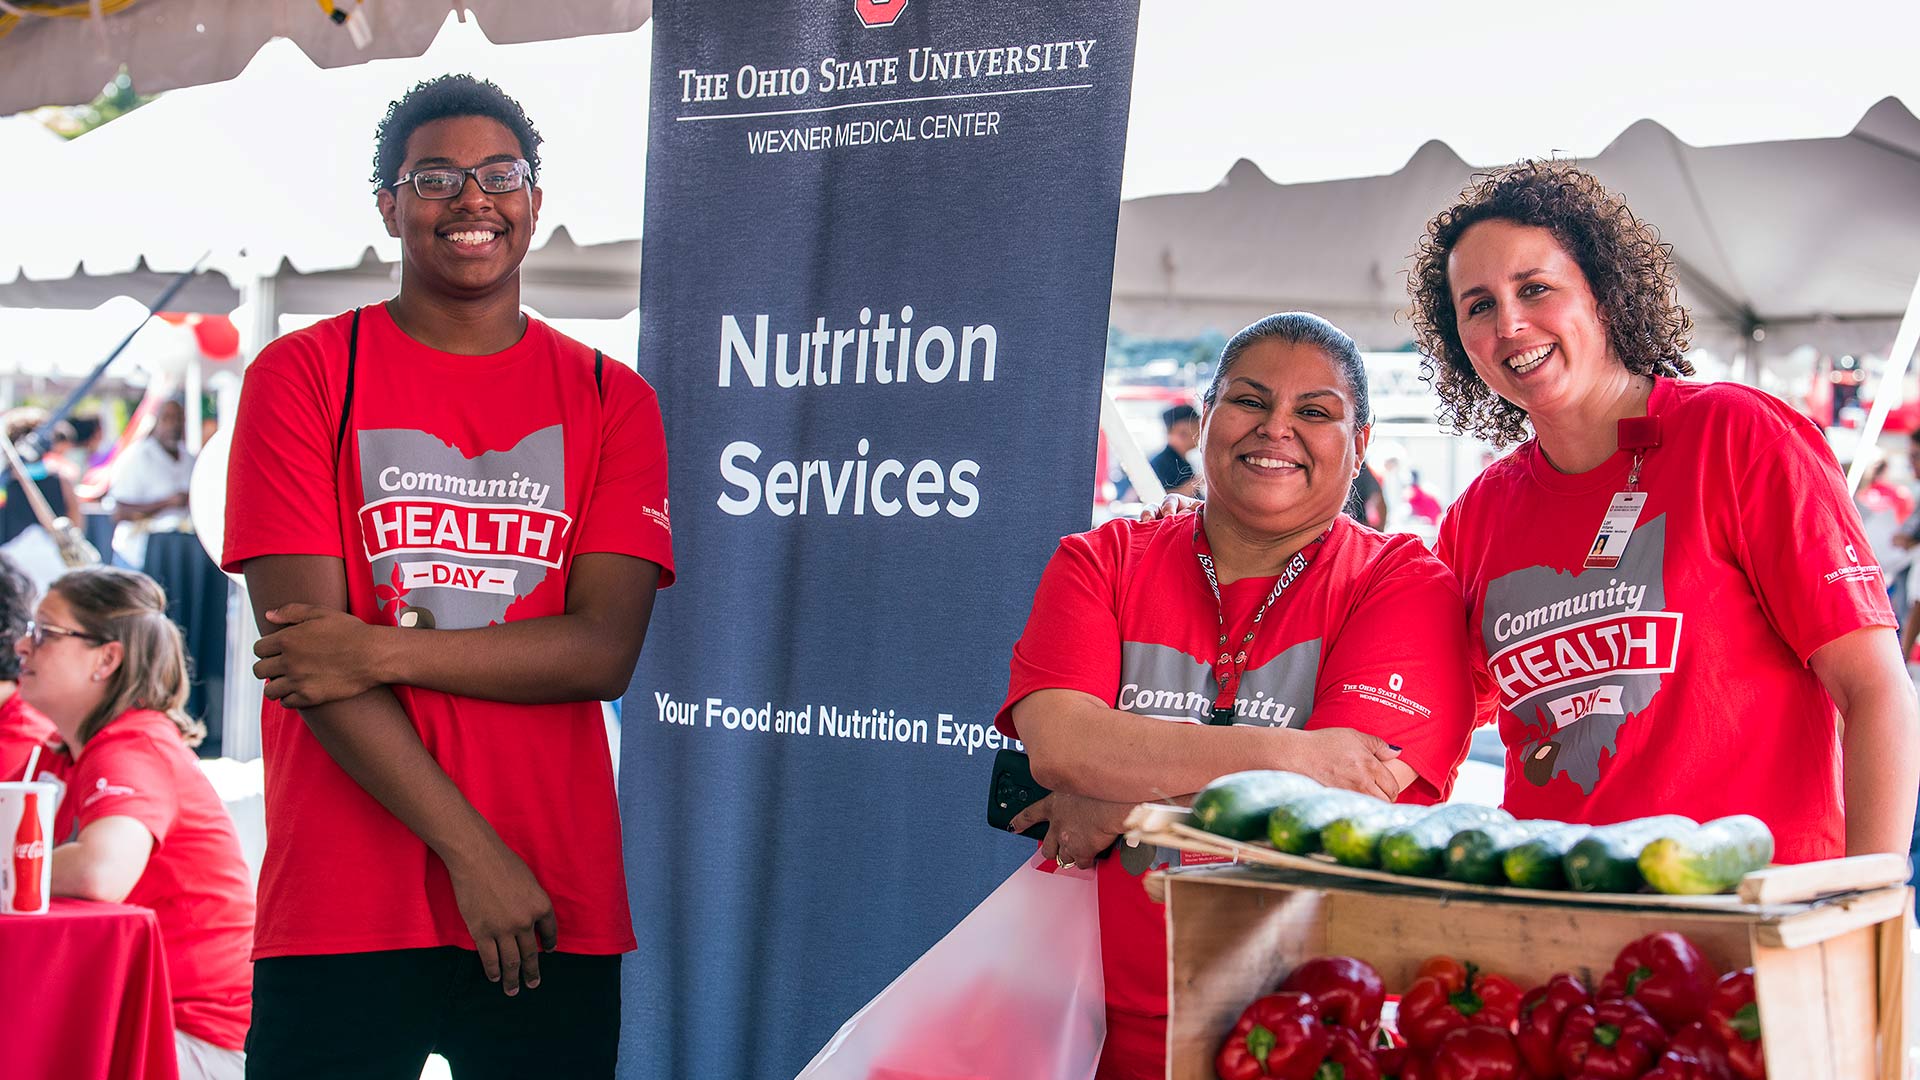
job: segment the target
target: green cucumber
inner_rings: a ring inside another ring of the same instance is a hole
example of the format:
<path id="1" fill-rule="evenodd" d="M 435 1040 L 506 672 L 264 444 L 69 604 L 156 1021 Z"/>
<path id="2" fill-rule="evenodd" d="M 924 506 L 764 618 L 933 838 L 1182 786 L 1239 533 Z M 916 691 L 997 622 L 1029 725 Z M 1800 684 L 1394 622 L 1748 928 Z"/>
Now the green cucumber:
<path id="1" fill-rule="evenodd" d="M 1502 867 L 1509 886 L 1542 890 L 1564 890 L 1569 887 L 1563 863 L 1568 851 L 1591 832 L 1591 827 L 1583 825 L 1563 825 L 1533 837 L 1508 850 L 1502 858 Z"/>
<path id="2" fill-rule="evenodd" d="M 1314 854 L 1322 850 L 1322 831 L 1329 823 L 1384 803 L 1373 797 L 1339 789 L 1324 789 L 1317 792 L 1294 796 L 1281 801 L 1269 815 L 1268 838 L 1280 852 L 1298 855 Z"/>
<path id="3" fill-rule="evenodd" d="M 1427 811 L 1427 807 L 1402 804 L 1377 804 L 1359 812 L 1342 817 L 1326 825 L 1321 832 L 1323 850 L 1341 864 L 1354 867 L 1377 869 L 1379 864 L 1378 840 L 1385 831 L 1407 823 Z"/>
<path id="4" fill-rule="evenodd" d="M 1501 885 L 1506 881 L 1502 858 L 1511 849 L 1550 830 L 1562 827 L 1562 822 L 1527 820 L 1523 821 L 1495 822 L 1467 828 L 1455 833 L 1448 842 L 1444 858 L 1444 876 L 1452 880 L 1485 885 Z"/>
<path id="5" fill-rule="evenodd" d="M 1641 874 L 1656 891 L 1667 894 L 1694 895 L 1718 894 L 1732 889 L 1746 874 L 1768 866 L 1774 852 L 1774 839 L 1767 825 L 1751 815 L 1737 815 L 1716 819 L 1679 835 L 1656 838 L 1644 848 L 1637 861 Z"/>
<path id="6" fill-rule="evenodd" d="M 1447 846 L 1453 835 L 1463 829 L 1495 822 L 1510 822 L 1513 818 L 1501 810 L 1476 804 L 1456 803 L 1435 807 L 1408 823 L 1386 831 L 1379 838 L 1381 868 L 1400 874 L 1438 878 L 1442 874 Z"/>
<path id="7" fill-rule="evenodd" d="M 1190 820 L 1197 828 L 1236 840 L 1247 841 L 1265 838 L 1270 813 L 1285 797 L 1322 789 L 1318 782 L 1302 775 L 1274 770 L 1249 770 L 1219 777 L 1197 794 L 1192 804 Z"/>
<path id="8" fill-rule="evenodd" d="M 1690 819 L 1674 814 L 1632 820 L 1594 829 L 1570 848 L 1562 863 L 1571 889 L 1583 892 L 1630 893 L 1641 891 L 1645 882 L 1638 865 L 1639 858 L 1646 846 L 1659 838 L 1681 834 L 1698 826 Z"/>

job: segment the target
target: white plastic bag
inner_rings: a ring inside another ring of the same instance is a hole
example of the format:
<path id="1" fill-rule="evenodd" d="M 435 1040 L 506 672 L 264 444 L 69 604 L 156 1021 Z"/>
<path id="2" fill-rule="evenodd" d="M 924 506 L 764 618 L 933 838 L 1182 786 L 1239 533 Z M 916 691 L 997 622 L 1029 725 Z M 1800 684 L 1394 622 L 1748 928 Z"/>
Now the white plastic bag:
<path id="1" fill-rule="evenodd" d="M 1105 1009 L 1095 881 L 1092 870 L 1042 872 L 1037 853 L 960 923 L 841 1028 L 795 1080 L 1089 1080 L 1094 1077 L 1105 1033 Z"/>

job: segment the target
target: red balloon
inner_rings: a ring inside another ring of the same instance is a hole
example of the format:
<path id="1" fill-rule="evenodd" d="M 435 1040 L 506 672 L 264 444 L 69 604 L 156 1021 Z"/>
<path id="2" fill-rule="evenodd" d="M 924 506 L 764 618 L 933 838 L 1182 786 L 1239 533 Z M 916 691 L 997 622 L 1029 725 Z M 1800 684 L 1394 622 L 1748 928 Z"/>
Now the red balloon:
<path id="1" fill-rule="evenodd" d="M 239 332 L 229 318 L 223 315 L 202 315 L 193 325 L 193 331 L 203 354 L 210 359 L 225 360 L 238 354 L 240 343 Z"/>

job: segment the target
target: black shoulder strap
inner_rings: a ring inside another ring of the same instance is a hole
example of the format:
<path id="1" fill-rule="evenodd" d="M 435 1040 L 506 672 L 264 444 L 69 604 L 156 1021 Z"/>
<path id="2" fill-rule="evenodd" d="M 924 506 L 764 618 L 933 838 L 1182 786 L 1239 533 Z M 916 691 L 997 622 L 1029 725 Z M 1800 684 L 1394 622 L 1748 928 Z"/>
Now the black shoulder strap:
<path id="1" fill-rule="evenodd" d="M 604 386 L 602 377 L 604 356 L 601 350 L 595 349 L 595 367 L 594 371 L 597 390 L 602 398 L 604 398 Z"/>
<path id="2" fill-rule="evenodd" d="M 351 322 L 345 388 L 336 440 L 336 461 L 342 452 L 348 428 L 353 400 L 354 379 L 357 361 L 358 330 L 362 308 L 355 307 Z"/>

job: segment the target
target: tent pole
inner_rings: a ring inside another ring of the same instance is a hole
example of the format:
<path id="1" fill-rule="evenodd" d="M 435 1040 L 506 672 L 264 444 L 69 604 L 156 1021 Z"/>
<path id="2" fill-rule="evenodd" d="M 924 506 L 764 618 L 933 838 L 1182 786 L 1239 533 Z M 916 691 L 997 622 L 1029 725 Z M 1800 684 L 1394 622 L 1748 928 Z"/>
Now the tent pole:
<path id="1" fill-rule="evenodd" d="M 1133 437 L 1108 390 L 1103 385 L 1099 427 L 1106 437 L 1109 449 L 1145 505 L 1157 508 L 1164 501 L 1165 491 L 1147 456 Z"/>
<path id="2" fill-rule="evenodd" d="M 244 580 L 237 580 L 229 593 L 229 611 L 222 754 L 244 762 L 261 756 L 260 718 L 264 685 L 252 674 L 253 647 L 259 636 Z M 250 363 L 263 347 L 278 336 L 278 281 L 274 274 L 254 272 L 243 279 L 241 299 L 250 316 L 239 328 L 242 332 L 242 364 Z M 220 393 L 218 400 L 218 423 L 222 429 L 230 428 L 236 419 L 239 390 L 234 386 Z"/>
<path id="3" fill-rule="evenodd" d="M 1857 445 L 1863 449 L 1876 443 L 1903 381 L 1920 338 L 1920 276 L 1916 276 L 1916 281 L 1877 387 L 1872 408 L 1860 433 Z M 1868 468 L 1870 455 L 1856 451 L 1847 477 L 1848 491 L 1857 491 Z"/>

